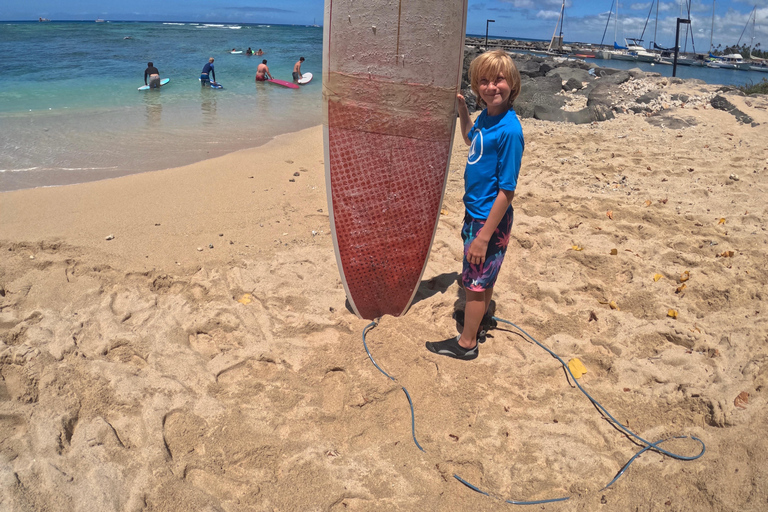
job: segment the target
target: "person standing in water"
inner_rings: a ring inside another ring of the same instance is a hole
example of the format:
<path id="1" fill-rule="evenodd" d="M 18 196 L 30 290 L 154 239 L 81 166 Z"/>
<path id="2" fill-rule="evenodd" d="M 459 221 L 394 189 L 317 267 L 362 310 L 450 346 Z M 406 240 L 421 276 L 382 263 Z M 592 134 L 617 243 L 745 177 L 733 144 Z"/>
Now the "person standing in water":
<path id="1" fill-rule="evenodd" d="M 265 59 L 259 64 L 257 68 L 257 72 L 255 78 L 256 81 L 267 81 L 267 76 L 269 80 L 273 79 L 273 78 L 269 71 L 267 64 L 267 60 Z"/>
<path id="2" fill-rule="evenodd" d="M 208 61 L 204 66 L 201 73 L 200 80 L 202 86 L 210 86 L 212 80 L 215 84 L 214 58 L 210 57 Z"/>
<path id="3" fill-rule="evenodd" d="M 301 69 L 301 65 L 304 61 L 306 59 L 302 56 L 295 64 L 293 70 L 292 77 L 293 75 L 293 79 L 296 83 L 302 76 Z"/>

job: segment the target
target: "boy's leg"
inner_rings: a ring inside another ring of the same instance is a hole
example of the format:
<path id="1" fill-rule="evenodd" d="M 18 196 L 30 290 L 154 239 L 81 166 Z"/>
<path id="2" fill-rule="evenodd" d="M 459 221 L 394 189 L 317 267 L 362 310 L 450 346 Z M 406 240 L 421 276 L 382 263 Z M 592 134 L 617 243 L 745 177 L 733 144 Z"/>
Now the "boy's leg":
<path id="1" fill-rule="evenodd" d="M 476 346 L 477 340 L 477 332 L 487 307 L 486 291 L 477 292 L 466 290 L 466 301 L 464 323 L 464 328 L 458 342 L 463 348 L 470 349 Z"/>

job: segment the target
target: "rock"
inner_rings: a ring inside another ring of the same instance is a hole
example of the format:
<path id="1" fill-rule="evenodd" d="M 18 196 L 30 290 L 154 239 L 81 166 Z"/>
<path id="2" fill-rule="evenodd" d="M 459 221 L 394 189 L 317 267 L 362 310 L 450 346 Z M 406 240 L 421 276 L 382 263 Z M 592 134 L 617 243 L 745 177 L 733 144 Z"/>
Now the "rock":
<path id="1" fill-rule="evenodd" d="M 546 76 L 550 76 L 555 75 L 559 76 L 562 81 L 568 81 L 574 78 L 579 84 L 579 90 L 581 87 L 581 83 L 592 81 L 593 77 L 585 70 L 577 68 L 565 67 L 558 67 L 546 73 Z"/>
<path id="2" fill-rule="evenodd" d="M 626 71 L 619 71 L 606 76 L 601 78 L 600 82 L 610 84 L 619 85 L 629 81 L 630 77 L 629 73 Z"/>
<path id="3" fill-rule="evenodd" d="M 104 239 L 108 241 L 110 240 L 113 240 L 115 238 L 114 235 L 111 234 L 109 235 Z"/>
<path id="4" fill-rule="evenodd" d="M 683 103 L 687 103 L 691 97 L 686 94 L 682 93 L 678 94 L 675 94 L 671 96 L 671 100 L 674 101 L 679 101 Z"/>
<path id="5" fill-rule="evenodd" d="M 731 113 L 740 123 L 749 124 L 754 123 L 754 120 L 746 114 L 738 109 L 724 97 L 718 93 L 710 102 L 715 109 L 722 110 Z"/>
<path id="6" fill-rule="evenodd" d="M 636 99 L 635 102 L 639 104 L 647 104 L 653 101 L 658 99 L 661 95 L 661 91 L 649 91 Z"/>
<path id="7" fill-rule="evenodd" d="M 558 94 L 562 89 L 562 83 L 559 76 L 554 75 L 522 80 L 522 86 L 521 93 L 515 101 L 513 107 L 517 114 L 522 118 L 530 118 L 535 116 L 535 106 L 542 106 L 559 109 L 563 107 L 565 103 L 565 99 Z"/>
<path id="8" fill-rule="evenodd" d="M 566 117 L 568 122 L 575 124 L 588 124 L 596 120 L 593 117 L 591 109 L 588 107 L 581 110 L 574 112 L 566 112 Z"/>
<path id="9" fill-rule="evenodd" d="M 566 82 L 563 86 L 563 90 L 569 91 L 582 89 L 583 85 L 583 83 L 575 78 L 571 77 L 573 78 L 568 79 Z"/>
<path id="10" fill-rule="evenodd" d="M 611 97 L 620 93 L 618 86 L 610 83 L 602 82 L 596 86 L 591 92 L 588 97 L 587 106 L 594 121 L 602 121 L 614 118 L 613 109 L 613 101 Z"/>
<path id="11" fill-rule="evenodd" d="M 532 60 L 525 60 L 523 61 L 515 62 L 517 68 L 521 76 L 526 76 L 530 78 L 534 78 L 544 76 L 540 69 L 541 65 L 540 63 Z"/>
<path id="12" fill-rule="evenodd" d="M 566 122 L 566 112 L 560 108 L 556 108 L 546 105 L 534 105 L 534 113 L 533 117 L 540 120 L 556 122 Z"/>

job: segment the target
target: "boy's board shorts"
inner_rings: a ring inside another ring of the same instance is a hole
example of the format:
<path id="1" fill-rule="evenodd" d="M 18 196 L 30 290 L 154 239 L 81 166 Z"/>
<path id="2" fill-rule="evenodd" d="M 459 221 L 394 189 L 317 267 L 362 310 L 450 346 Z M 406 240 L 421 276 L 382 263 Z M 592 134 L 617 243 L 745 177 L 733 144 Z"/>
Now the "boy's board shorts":
<path id="1" fill-rule="evenodd" d="M 297 72 L 293 72 L 292 74 L 293 80 L 299 80 L 301 77 L 301 75 Z"/>
<path id="2" fill-rule="evenodd" d="M 466 212 L 462 232 L 462 238 L 464 242 L 464 252 L 462 276 L 462 283 L 465 289 L 470 291 L 481 292 L 493 287 L 498 276 L 506 251 L 509 242 L 514 213 L 514 209 L 510 206 L 498 225 L 489 242 L 484 265 L 470 264 L 467 260 L 467 255 L 471 244 L 486 221 L 485 219 L 475 219 Z"/>
<path id="3" fill-rule="evenodd" d="M 267 80 L 266 76 L 260 77 L 257 76 L 255 79 L 257 81 L 267 81 Z"/>
<path id="4" fill-rule="evenodd" d="M 208 74 L 201 74 L 200 78 L 201 84 L 206 85 L 210 84 L 210 79 Z"/>

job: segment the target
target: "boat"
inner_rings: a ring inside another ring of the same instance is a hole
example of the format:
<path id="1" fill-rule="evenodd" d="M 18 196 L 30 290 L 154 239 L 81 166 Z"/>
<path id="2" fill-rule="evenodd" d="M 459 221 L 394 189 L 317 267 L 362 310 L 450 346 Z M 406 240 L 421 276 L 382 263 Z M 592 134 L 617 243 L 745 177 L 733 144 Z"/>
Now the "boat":
<path id="1" fill-rule="evenodd" d="M 749 65 L 749 70 L 753 71 L 764 72 L 768 73 L 768 66 L 765 61 L 760 62 L 752 64 Z"/>
<path id="2" fill-rule="evenodd" d="M 38 21 L 41 22 L 50 22 L 51 20 L 46 18 L 40 17 L 39 17 Z"/>
<path id="3" fill-rule="evenodd" d="M 105 22 L 105 20 L 100 18 L 99 18 L 94 21 L 97 23 L 101 23 Z"/>
<path id="4" fill-rule="evenodd" d="M 716 56 L 710 53 L 709 56 L 710 60 L 707 64 L 707 67 L 725 69 L 743 70 L 747 71 L 750 70 L 750 64 L 744 61 L 742 55 L 738 53 L 729 54 L 721 56 Z"/>

